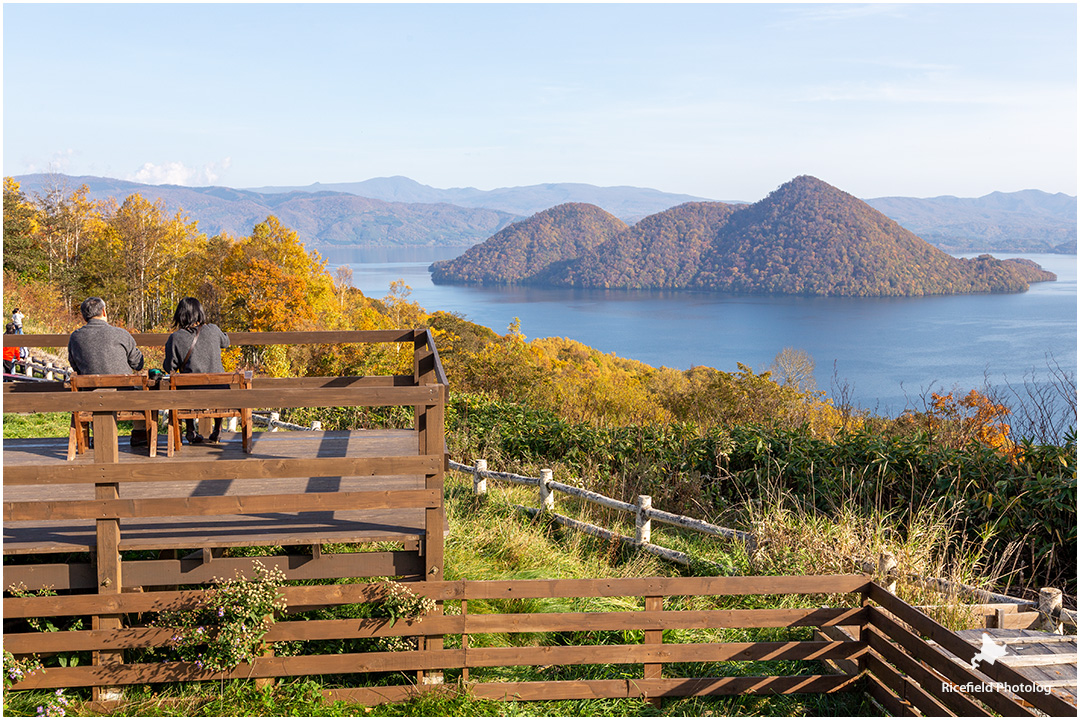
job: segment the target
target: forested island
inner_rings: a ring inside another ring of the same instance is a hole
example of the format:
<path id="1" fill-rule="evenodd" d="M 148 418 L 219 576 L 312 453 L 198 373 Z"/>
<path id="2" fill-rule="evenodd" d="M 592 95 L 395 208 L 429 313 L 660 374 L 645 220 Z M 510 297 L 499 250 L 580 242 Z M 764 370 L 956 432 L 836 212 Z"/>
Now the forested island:
<path id="1" fill-rule="evenodd" d="M 629 227 L 598 207 L 585 204 L 563 204 L 506 227 L 457 258 L 432 264 L 432 279 L 437 283 L 522 284 L 555 287 L 706 290 L 746 294 L 777 294 L 823 296 L 914 296 L 944 294 L 1027 291 L 1030 283 L 1056 280 L 1055 275 L 1026 260 L 999 260 L 988 255 L 959 260 L 939 250 L 862 201 L 814 177 L 800 175 L 758 202 L 747 206 L 713 202 L 690 202 L 650 216 Z"/>

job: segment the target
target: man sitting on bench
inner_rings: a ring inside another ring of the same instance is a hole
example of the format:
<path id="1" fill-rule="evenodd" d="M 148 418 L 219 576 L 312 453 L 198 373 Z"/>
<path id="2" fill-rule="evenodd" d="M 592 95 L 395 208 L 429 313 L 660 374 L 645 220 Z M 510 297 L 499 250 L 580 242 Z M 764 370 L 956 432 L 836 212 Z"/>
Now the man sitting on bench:
<path id="1" fill-rule="evenodd" d="M 68 345 L 68 360 L 73 371 L 80 375 L 130 374 L 143 368 L 144 358 L 133 337 L 127 330 L 108 324 L 105 300 L 98 297 L 89 297 L 80 306 L 81 315 L 87 324 L 71 333 Z M 148 443 L 145 422 L 134 421 L 130 442 L 133 447 L 144 446 Z"/>

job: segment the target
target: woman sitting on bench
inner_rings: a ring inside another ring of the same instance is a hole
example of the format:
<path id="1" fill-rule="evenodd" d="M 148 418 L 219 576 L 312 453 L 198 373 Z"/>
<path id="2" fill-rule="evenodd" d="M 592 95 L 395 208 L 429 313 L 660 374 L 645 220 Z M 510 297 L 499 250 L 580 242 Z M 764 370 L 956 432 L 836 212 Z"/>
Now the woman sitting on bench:
<path id="1" fill-rule="evenodd" d="M 176 329 L 166 341 L 163 369 L 166 373 L 224 373 L 220 351 L 230 345 L 229 337 L 213 323 L 207 323 L 201 304 L 195 297 L 185 297 L 179 301 L 173 319 L 173 325 Z M 185 419 L 188 444 L 201 444 L 205 439 L 195 431 L 194 419 Z M 214 418 L 214 428 L 209 438 L 210 443 L 218 443 L 223 418 Z"/>

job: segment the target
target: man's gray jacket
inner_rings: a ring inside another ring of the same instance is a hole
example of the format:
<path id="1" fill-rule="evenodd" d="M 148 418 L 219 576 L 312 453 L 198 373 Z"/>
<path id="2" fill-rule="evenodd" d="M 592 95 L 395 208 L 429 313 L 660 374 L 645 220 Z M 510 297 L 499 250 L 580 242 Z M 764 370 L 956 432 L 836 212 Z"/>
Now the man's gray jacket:
<path id="1" fill-rule="evenodd" d="M 73 370 L 79 375 L 108 374 L 129 374 L 143 368 L 144 359 L 132 335 L 124 329 L 112 326 L 102 318 L 98 317 L 92 319 L 71 334 L 68 346 L 68 359 Z"/>

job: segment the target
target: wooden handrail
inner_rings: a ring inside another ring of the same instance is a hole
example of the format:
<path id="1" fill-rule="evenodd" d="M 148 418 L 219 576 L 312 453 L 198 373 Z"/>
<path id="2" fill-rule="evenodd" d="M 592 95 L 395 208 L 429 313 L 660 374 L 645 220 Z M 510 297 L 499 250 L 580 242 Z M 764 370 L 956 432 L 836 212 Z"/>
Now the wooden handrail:
<path id="1" fill-rule="evenodd" d="M 862 623 L 866 614 L 862 608 L 712 610 L 708 611 L 642 611 L 636 610 L 588 613 L 564 613 L 433 615 L 401 619 L 390 625 L 385 618 L 323 620 L 278 620 L 265 637 L 266 641 L 391 637 L 406 637 L 422 634 L 429 635 L 530 632 L 559 632 L 579 630 L 585 621 L 592 631 L 691 629 L 731 627 L 748 628 L 792 627 L 812 627 Z M 167 644 L 173 631 L 166 628 L 134 628 L 106 633 L 92 630 L 4 634 L 5 648 L 14 653 L 80 651 L 141 648 Z"/>
<path id="2" fill-rule="evenodd" d="M 929 638 L 964 662 L 969 663 L 979 650 L 925 614 L 907 604 L 875 583 L 870 583 L 869 598 L 898 619 L 911 626 L 916 632 Z M 979 671 L 990 679 L 1013 687 L 1015 694 L 1047 713 L 1056 716 L 1060 715 L 1075 716 L 1076 708 L 1057 696 L 1032 689 L 1034 683 L 1004 663 L 979 663 Z M 872 608 L 870 622 L 883 630 L 886 635 L 895 624 L 878 610 Z M 1004 712 L 1014 712 L 1011 707 Z"/>
<path id="3" fill-rule="evenodd" d="M 413 342 L 413 330 L 404 330 L 300 331 L 290 332 L 227 332 L 232 345 L 262 346 L 271 345 L 333 344 Z M 4 347 L 67 347 L 70 334 L 36 334 L 32 335 L 4 335 Z M 145 347 L 164 347 L 170 333 L 132 333 L 137 345 Z"/>
<path id="4" fill-rule="evenodd" d="M 238 346 L 297 345 L 312 344 L 323 345 L 374 343 L 399 343 L 416 342 L 418 332 L 431 354 L 436 384 L 443 386 L 443 400 L 447 401 L 449 384 L 431 330 L 424 327 L 421 331 L 415 330 L 322 331 L 284 332 L 234 332 L 229 334 L 232 345 Z M 4 347 L 67 347 L 70 334 L 39 334 L 35 335 L 4 335 Z M 165 333 L 137 333 L 133 335 L 138 345 L 145 347 L 163 347 L 170 335 Z M 284 405 L 270 402 L 250 405 L 246 407 L 310 407 L 319 405 Z M 48 409 L 14 409 L 18 403 L 12 405 L 11 412 L 39 412 L 62 411 L 66 408 Z M 5 410 L 11 402 L 9 388 L 4 386 Z M 265 380 L 256 380 L 256 387 L 265 386 Z M 346 378 L 337 378 L 337 385 L 345 384 Z M 392 376 L 394 385 L 398 385 L 398 376 Z M 331 405 L 349 406 L 349 403 L 342 402 Z"/>
<path id="5" fill-rule="evenodd" d="M 728 596 L 784 594 L 841 594 L 862 592 L 870 585 L 870 577 L 861 575 L 831 576 L 654 577 L 640 578 L 552 579 L 486 581 L 431 581 L 409 584 L 415 594 L 438 600 L 470 600 L 596 597 L 629 597 L 705 595 Z M 121 613 L 153 612 L 192 605 L 204 595 L 202 589 L 137 593 L 108 596 L 78 595 L 3 599 L 3 617 L 10 618 Z M 289 607 L 330 605 L 377 601 L 387 596 L 387 586 L 380 583 L 352 583 L 336 585 L 290 586 L 281 588 Z"/>
<path id="6" fill-rule="evenodd" d="M 442 465 L 443 457 L 438 455 L 411 456 L 314 458 L 250 458 L 209 462 L 195 460 L 169 462 L 170 473 L 163 472 L 163 465 L 152 461 L 50 465 L 5 466 L 3 474 L 3 485 L 92 484 L 102 482 L 175 482 L 177 477 L 195 481 L 317 476 L 371 476 L 396 473 L 413 474 L 435 473 Z"/>
<path id="7" fill-rule="evenodd" d="M 62 412 L 83 411 L 113 412 L 127 410 L 155 410 L 172 407 L 240 407 L 255 408 L 276 407 L 289 408 L 312 407 L 328 407 L 433 405 L 442 401 L 442 386 L 407 387 L 376 387 L 353 388 L 298 388 L 231 390 L 185 390 L 131 393 L 9 392 L 5 386 L 3 411 L 11 413 Z"/>

